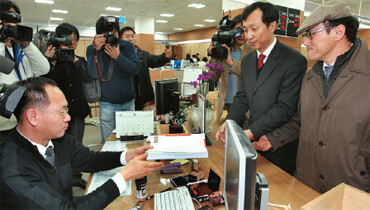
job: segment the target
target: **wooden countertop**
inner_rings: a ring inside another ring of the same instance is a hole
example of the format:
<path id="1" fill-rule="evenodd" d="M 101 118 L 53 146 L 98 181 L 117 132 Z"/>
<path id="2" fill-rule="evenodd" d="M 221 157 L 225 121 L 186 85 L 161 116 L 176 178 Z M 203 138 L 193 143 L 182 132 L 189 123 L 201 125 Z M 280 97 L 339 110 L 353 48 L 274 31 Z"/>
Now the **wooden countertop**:
<path id="1" fill-rule="evenodd" d="M 268 182 L 269 188 L 269 203 L 291 205 L 292 209 L 298 209 L 302 206 L 320 195 L 320 193 L 314 190 L 288 174 L 267 160 L 259 154 L 257 162 L 257 173 L 263 173 Z M 210 127 L 211 128 L 211 132 L 207 134 L 214 144 L 208 147 L 209 158 L 205 159 L 198 159 L 200 163 L 200 169 L 204 174 L 204 178 L 208 177 L 208 173 L 210 168 L 221 177 L 220 190 L 223 190 L 224 164 L 224 155 L 225 153 L 223 145 L 215 140 L 215 135 L 220 125 L 213 120 Z M 182 166 L 184 172 L 180 174 L 162 174 L 158 171 L 149 175 L 148 180 L 147 189 L 148 195 L 152 195 L 166 189 L 171 186 L 167 179 L 175 176 L 186 175 L 190 172 L 191 164 L 189 163 Z M 109 205 L 106 209 L 127 209 L 135 206 L 136 202 L 140 199 L 135 198 L 136 188 L 134 181 L 132 181 L 131 194 L 130 196 L 120 196 Z M 144 202 L 143 209 L 154 209 L 154 199 L 149 200 Z M 129 148 L 134 148 L 147 143 L 134 143 L 126 145 Z M 216 207 L 214 209 L 225 209 L 224 205 Z M 111 135 L 109 140 L 116 140 L 114 135 Z M 202 207 L 206 204 L 212 205 L 206 202 L 202 202 Z M 198 204 L 195 203 L 195 209 L 199 208 Z M 275 207 L 269 207 L 269 209 L 280 209 Z M 162 161 L 166 164 L 170 161 Z M 91 176 L 89 182 L 91 181 Z"/>

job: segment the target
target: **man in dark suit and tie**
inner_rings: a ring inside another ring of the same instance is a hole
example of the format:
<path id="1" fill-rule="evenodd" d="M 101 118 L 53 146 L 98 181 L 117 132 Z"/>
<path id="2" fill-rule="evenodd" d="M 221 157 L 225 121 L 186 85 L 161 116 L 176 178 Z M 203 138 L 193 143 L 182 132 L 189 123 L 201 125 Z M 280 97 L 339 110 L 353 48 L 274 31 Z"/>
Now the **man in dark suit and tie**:
<path id="1" fill-rule="evenodd" d="M 290 119 L 296 110 L 299 97 L 301 82 L 307 68 L 307 61 L 304 56 L 295 50 L 281 43 L 275 38 L 274 34 L 279 16 L 277 9 L 271 3 L 256 2 L 244 9 L 243 16 L 243 27 L 245 31 L 245 35 L 252 48 L 256 49 L 243 58 L 241 65 L 242 69 L 240 85 L 226 119 L 232 119 L 242 126 L 244 113 L 250 110 L 250 115 L 248 121 L 248 127 L 244 128 L 246 133 L 250 140 L 256 140 L 261 136 L 279 127 Z M 275 152 L 268 151 L 260 153 L 273 163 L 293 176 L 295 169 L 295 162 L 297 151 L 297 141 L 289 144 Z M 216 138 L 220 141 L 225 141 L 225 124 L 223 124 L 217 133 Z"/>

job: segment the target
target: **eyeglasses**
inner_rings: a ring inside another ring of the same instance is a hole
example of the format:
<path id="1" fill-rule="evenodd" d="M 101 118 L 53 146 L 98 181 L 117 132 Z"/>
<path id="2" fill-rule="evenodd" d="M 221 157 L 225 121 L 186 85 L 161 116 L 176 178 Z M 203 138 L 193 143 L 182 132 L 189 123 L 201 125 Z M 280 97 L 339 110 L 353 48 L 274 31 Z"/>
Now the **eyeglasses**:
<path id="1" fill-rule="evenodd" d="M 312 35 L 318 32 L 319 32 L 329 29 L 326 27 L 324 28 L 319 29 L 312 31 L 308 31 L 305 33 L 305 37 L 306 37 L 311 40 L 312 40 Z"/>
<path id="2" fill-rule="evenodd" d="M 45 113 L 49 113 L 58 114 L 62 116 L 63 118 L 64 119 L 68 113 L 69 109 L 69 107 L 68 107 L 62 112 L 58 112 L 47 110 L 38 110 Z"/>
<path id="3" fill-rule="evenodd" d="M 125 38 L 128 39 L 132 38 L 133 40 L 135 37 L 135 35 L 125 35 Z"/>

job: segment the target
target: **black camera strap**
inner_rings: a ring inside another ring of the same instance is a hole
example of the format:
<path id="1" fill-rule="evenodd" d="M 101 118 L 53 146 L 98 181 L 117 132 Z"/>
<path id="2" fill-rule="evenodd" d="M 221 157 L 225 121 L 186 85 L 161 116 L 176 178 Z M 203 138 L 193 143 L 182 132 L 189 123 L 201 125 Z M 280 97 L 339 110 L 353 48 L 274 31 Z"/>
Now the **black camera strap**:
<path id="1" fill-rule="evenodd" d="M 97 50 L 94 47 L 93 51 L 94 57 L 94 61 L 96 73 L 98 78 L 100 82 L 107 82 L 111 80 L 113 74 L 114 62 L 114 61 L 111 57 L 108 70 L 107 79 L 104 78 L 101 72 L 99 63 Z"/>

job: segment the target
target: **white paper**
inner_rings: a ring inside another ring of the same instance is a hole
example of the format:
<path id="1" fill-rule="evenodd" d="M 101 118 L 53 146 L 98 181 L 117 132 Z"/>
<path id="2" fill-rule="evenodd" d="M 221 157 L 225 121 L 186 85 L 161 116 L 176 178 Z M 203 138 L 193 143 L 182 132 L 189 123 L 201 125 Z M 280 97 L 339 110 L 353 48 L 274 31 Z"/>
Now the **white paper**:
<path id="1" fill-rule="evenodd" d="M 106 141 L 104 145 L 103 146 L 102 151 L 122 151 L 127 150 L 126 143 L 121 141 Z"/>
<path id="2" fill-rule="evenodd" d="M 197 79 L 200 73 L 201 75 L 203 71 L 202 69 L 185 69 L 184 71 L 183 78 L 182 82 L 189 83 L 193 81 L 197 81 Z"/>
<path id="3" fill-rule="evenodd" d="M 105 171 L 98 172 L 94 173 L 92 180 L 88 189 L 87 195 L 88 194 L 95 190 L 99 187 L 101 186 L 110 179 L 116 174 L 120 172 L 124 167 L 124 166 Z M 130 180 L 127 184 L 127 188 L 126 189 L 121 195 L 121 196 L 126 195 L 131 195 L 131 182 Z"/>
<path id="4" fill-rule="evenodd" d="M 180 136 L 158 136 L 158 141 L 157 143 L 155 139 L 151 139 L 151 144 L 154 148 L 149 151 L 158 152 L 183 153 L 199 153 L 207 151 L 205 141 L 205 135 L 203 134 L 190 134 L 192 135 Z"/>

